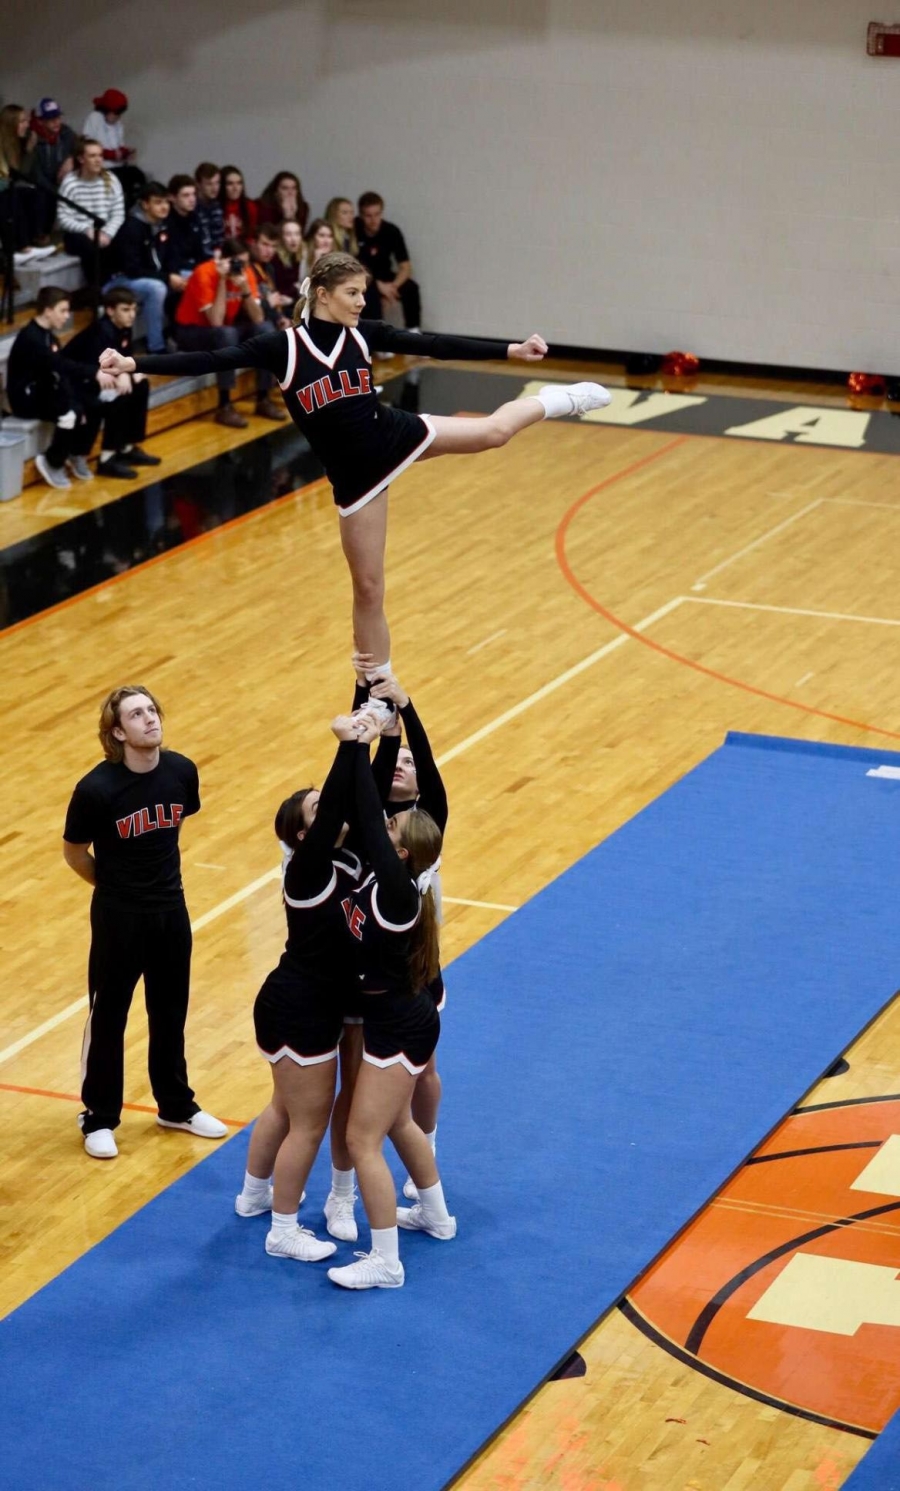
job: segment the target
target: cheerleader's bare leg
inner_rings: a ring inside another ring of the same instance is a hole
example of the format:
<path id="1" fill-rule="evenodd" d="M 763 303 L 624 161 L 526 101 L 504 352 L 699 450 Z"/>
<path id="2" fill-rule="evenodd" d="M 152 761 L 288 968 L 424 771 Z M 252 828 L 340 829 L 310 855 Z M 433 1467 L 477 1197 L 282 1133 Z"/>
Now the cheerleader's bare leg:
<path id="1" fill-rule="evenodd" d="M 353 590 L 353 632 L 358 651 L 371 654 L 378 661 L 390 659 L 390 635 L 384 608 L 385 592 L 385 557 L 388 503 L 388 491 L 383 491 L 356 512 L 340 518 L 341 543 L 350 571 Z"/>

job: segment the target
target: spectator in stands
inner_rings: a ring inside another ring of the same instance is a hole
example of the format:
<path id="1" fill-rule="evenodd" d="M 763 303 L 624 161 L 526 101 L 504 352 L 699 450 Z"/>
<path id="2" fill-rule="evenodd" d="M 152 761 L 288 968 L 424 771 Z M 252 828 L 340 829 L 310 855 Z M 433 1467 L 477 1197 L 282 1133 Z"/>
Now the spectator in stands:
<path id="1" fill-rule="evenodd" d="M 240 240 L 225 238 L 219 258 L 203 262 L 193 272 L 178 307 L 174 331 L 179 350 L 190 352 L 212 350 L 233 346 L 264 329 L 264 314 L 255 273 L 249 263 L 250 253 Z M 235 428 L 246 428 L 248 422 L 229 402 L 236 379 L 235 371 L 229 370 L 218 375 L 219 405 L 215 419 L 221 424 Z M 257 373 L 257 414 L 280 421 L 285 414 L 268 396 L 274 382 L 274 376 L 260 369 Z"/>
<path id="2" fill-rule="evenodd" d="M 412 278 L 412 268 L 404 237 L 400 229 L 383 218 L 384 202 L 378 193 L 370 191 L 358 198 L 359 216 L 355 225 L 359 245 L 357 257 L 372 276 L 364 314 L 369 319 L 382 319 L 385 307 L 399 301 L 402 307 L 407 330 L 419 331 L 421 319 L 419 286 Z"/>
<path id="3" fill-rule="evenodd" d="M 268 222 L 278 226 L 286 220 L 298 221 L 304 233 L 309 213 L 309 204 L 304 200 L 300 180 L 294 173 L 283 171 L 276 174 L 268 184 L 258 200 L 258 223 Z"/>
<path id="4" fill-rule="evenodd" d="M 137 468 L 160 465 L 160 458 L 149 454 L 140 447 L 145 438 L 150 384 L 147 378 L 140 374 L 116 376 L 115 389 L 103 392 L 103 437 L 98 472 L 99 476 L 132 479 L 138 475 Z M 137 297 L 134 292 L 124 287 L 114 287 L 104 292 L 103 313 L 66 345 L 66 356 L 92 370 L 96 370 L 101 353 L 110 347 L 126 356 L 131 355 L 132 332 L 138 309 Z"/>
<path id="5" fill-rule="evenodd" d="M 326 207 L 325 218 L 333 229 L 336 250 L 358 257 L 358 243 L 355 228 L 354 207 L 349 199 L 337 197 L 331 199 Z"/>
<path id="6" fill-rule="evenodd" d="M 299 286 L 305 273 L 303 266 L 304 243 L 299 223 L 291 220 L 286 220 L 279 226 L 279 241 L 275 258 L 272 267 L 277 288 L 284 295 L 291 297 L 291 304 L 295 303 L 299 295 Z"/>
<path id="7" fill-rule="evenodd" d="M 256 237 L 250 245 L 252 266 L 256 276 L 267 330 L 282 330 L 291 325 L 290 314 L 297 297 L 280 291 L 275 272 L 280 235 L 278 229 L 270 223 L 264 223 L 258 228 Z"/>
<path id="8" fill-rule="evenodd" d="M 58 191 L 63 180 L 74 168 L 77 139 L 74 132 L 64 121 L 58 103 L 50 97 L 40 99 L 31 116 L 30 127 L 37 140 L 36 182 L 48 189 L 48 194 L 41 197 L 41 231 L 38 241 L 45 241 L 52 230 L 57 214 L 57 202 L 49 193 Z"/>
<path id="9" fill-rule="evenodd" d="M 310 274 L 312 269 L 319 258 L 328 253 L 334 251 L 336 247 L 334 231 L 329 222 L 322 218 L 317 218 L 312 222 L 304 247 L 303 269 L 301 279 Z"/>
<path id="10" fill-rule="evenodd" d="M 0 109 L 0 242 L 7 254 L 12 254 L 16 266 L 55 253 L 54 246 L 38 247 L 42 219 L 41 204 L 35 182 L 37 167 L 36 138 L 30 130 L 27 111 L 20 105 L 9 104 Z"/>
<path id="11" fill-rule="evenodd" d="M 115 273 L 105 290 L 116 284 L 132 290 L 138 298 L 146 328 L 148 352 L 165 352 L 164 309 L 169 286 L 168 274 L 165 268 L 168 239 L 167 220 L 170 210 L 169 198 L 166 188 L 158 182 L 149 182 L 142 188 L 138 205 L 122 225 L 112 247 L 111 257 Z"/>
<path id="12" fill-rule="evenodd" d="M 168 274 L 170 290 L 180 293 L 186 288 L 187 281 L 194 268 L 210 256 L 205 250 L 203 227 L 197 208 L 197 186 L 194 178 L 185 174 L 179 174 L 171 178 L 168 184 L 168 192 L 171 210 L 167 222 L 168 237 L 165 267 Z"/>
<path id="13" fill-rule="evenodd" d="M 122 117 L 128 106 L 128 97 L 118 89 L 106 89 L 104 93 L 94 99 L 94 110 L 87 116 L 83 131 L 84 135 L 98 140 L 102 146 L 104 162 L 110 170 L 114 172 L 122 185 L 127 207 L 131 207 L 138 198 L 140 190 L 146 180 L 144 173 L 133 163 L 137 151 L 125 144 Z"/>
<path id="14" fill-rule="evenodd" d="M 124 199 L 121 185 L 104 165 L 102 147 L 97 141 L 83 136 L 77 143 L 75 155 L 76 167 L 64 180 L 60 189 L 64 200 L 59 202 L 58 219 L 64 235 L 64 245 L 67 252 L 79 258 L 88 284 L 95 284 L 104 278 L 110 262 L 109 250 L 112 241 L 122 227 L 125 219 Z M 78 208 L 83 208 L 103 221 L 97 225 Z"/>
<path id="15" fill-rule="evenodd" d="M 247 242 L 254 236 L 258 220 L 257 204 L 246 196 L 243 175 L 239 169 L 232 165 L 227 165 L 222 168 L 219 200 L 223 213 L 224 233 L 227 238 L 239 238 Z"/>
<path id="16" fill-rule="evenodd" d="M 34 318 L 17 334 L 10 351 L 7 372 L 7 393 L 12 411 L 17 417 L 47 421 L 54 426 L 53 437 L 45 453 L 38 455 L 34 461 L 43 480 L 52 487 L 67 488 L 72 485 L 65 467 L 81 481 L 94 477 L 87 463 L 101 420 L 100 389 L 111 390 L 116 380 L 95 367 L 89 370 L 62 351 L 59 336 L 70 315 L 70 293 L 55 287 L 43 287 L 36 297 Z"/>
<path id="17" fill-rule="evenodd" d="M 214 253 L 220 249 L 224 236 L 224 222 L 221 204 L 219 200 L 221 184 L 221 173 L 218 166 L 210 162 L 202 162 L 196 168 L 194 176 L 197 187 L 197 211 L 203 235 L 204 260 L 213 257 Z"/>

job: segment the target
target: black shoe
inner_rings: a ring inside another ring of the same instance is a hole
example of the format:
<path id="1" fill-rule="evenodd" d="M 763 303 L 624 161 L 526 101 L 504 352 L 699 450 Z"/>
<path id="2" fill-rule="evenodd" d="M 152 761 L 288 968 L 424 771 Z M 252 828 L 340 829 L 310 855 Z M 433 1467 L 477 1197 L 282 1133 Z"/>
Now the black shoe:
<path id="1" fill-rule="evenodd" d="M 149 467 L 161 464 L 161 458 L 151 455 L 138 446 L 134 446 L 120 456 L 123 461 L 132 465 Z"/>
<path id="2" fill-rule="evenodd" d="M 98 474 L 102 477 L 111 477 L 125 479 L 135 479 L 138 474 L 137 470 L 128 464 L 125 458 L 117 456 L 100 463 Z"/>

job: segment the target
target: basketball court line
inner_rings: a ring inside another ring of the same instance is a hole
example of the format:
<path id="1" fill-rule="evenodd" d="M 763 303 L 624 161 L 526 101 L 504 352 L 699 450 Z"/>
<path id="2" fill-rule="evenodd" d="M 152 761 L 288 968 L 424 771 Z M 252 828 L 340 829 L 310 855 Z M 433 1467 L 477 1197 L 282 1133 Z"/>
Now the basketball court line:
<path id="1" fill-rule="evenodd" d="M 893 627 L 900 627 L 900 619 L 883 618 L 846 613 L 837 613 L 812 609 L 783 606 L 730 599 L 689 595 L 681 598 L 685 601 L 695 604 L 743 609 L 789 615 L 812 617 L 839 621 L 865 623 Z"/>
<path id="2" fill-rule="evenodd" d="M 0 1083 L 0 1091 L 29 1095 L 77 1103 L 82 1105 L 83 1100 L 80 1095 L 65 1093 L 34 1087 L 5 1083 Z M 122 1106 L 124 1110 L 156 1115 L 158 1111 L 157 1106 L 153 1106 L 124 1102 Z M 229 1127 L 239 1129 L 246 1127 L 249 1121 L 224 1118 L 219 1120 Z"/>
<path id="3" fill-rule="evenodd" d="M 704 589 L 708 580 L 756 549 L 823 504 L 826 499 L 818 498 L 786 519 L 771 528 L 699 577 L 691 587 L 693 591 Z"/>

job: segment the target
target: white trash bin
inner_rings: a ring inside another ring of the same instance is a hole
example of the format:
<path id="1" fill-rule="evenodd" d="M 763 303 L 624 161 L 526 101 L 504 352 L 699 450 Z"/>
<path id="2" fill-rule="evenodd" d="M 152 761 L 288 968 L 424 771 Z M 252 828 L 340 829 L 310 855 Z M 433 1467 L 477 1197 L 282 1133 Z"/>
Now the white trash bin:
<path id="1" fill-rule="evenodd" d="M 9 501 L 22 493 L 26 440 L 23 434 L 4 434 L 0 429 L 0 501 Z"/>

